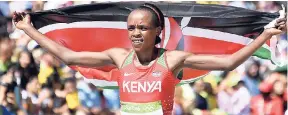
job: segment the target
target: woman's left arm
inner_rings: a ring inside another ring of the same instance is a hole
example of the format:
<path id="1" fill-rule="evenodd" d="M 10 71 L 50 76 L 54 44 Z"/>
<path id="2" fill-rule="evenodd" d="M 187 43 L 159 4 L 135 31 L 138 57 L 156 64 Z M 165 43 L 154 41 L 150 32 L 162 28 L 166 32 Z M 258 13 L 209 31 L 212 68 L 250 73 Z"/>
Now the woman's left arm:
<path id="1" fill-rule="evenodd" d="M 177 64 L 182 67 L 180 68 L 185 67 L 194 69 L 211 70 L 233 70 L 246 60 L 259 48 L 268 40 L 274 35 L 280 34 L 281 33 L 286 30 L 286 20 L 287 19 L 283 18 L 276 21 L 278 22 L 275 24 L 276 28 L 273 28 L 265 29 L 263 33 L 260 35 L 252 42 L 240 50 L 231 55 L 223 56 L 200 55 L 195 55 L 190 53 L 178 51 L 171 53 L 175 56 L 172 56 L 181 60 L 180 64 Z"/>

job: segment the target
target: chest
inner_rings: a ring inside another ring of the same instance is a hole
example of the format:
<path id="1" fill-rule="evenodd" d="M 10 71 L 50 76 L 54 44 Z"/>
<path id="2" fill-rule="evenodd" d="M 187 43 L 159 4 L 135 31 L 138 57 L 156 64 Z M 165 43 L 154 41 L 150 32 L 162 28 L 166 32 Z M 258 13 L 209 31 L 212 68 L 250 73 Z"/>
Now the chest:
<path id="1" fill-rule="evenodd" d="M 121 76 L 118 82 L 120 87 L 122 88 L 124 92 L 136 92 L 153 92 L 155 91 L 160 92 L 164 89 L 162 87 L 166 85 L 174 86 L 174 79 L 171 73 L 166 69 L 156 66 L 155 67 L 148 69 L 144 69 L 134 68 L 132 67 L 121 71 Z"/>

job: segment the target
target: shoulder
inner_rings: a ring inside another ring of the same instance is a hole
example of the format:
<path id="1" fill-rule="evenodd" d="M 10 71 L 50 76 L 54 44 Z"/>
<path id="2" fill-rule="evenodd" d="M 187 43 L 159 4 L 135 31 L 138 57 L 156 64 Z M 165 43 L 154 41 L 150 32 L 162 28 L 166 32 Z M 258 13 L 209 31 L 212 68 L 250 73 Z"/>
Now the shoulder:
<path id="1" fill-rule="evenodd" d="M 173 70 L 174 70 L 179 67 L 182 67 L 183 63 L 187 57 L 191 55 L 191 53 L 183 51 L 173 50 L 167 50 L 166 53 L 166 57 L 167 63 L 170 69 Z"/>
<path id="2" fill-rule="evenodd" d="M 125 59 L 129 54 L 132 50 L 133 49 L 118 48 L 112 48 L 110 49 L 109 49 L 105 51 L 109 56 L 111 58 L 112 58 L 117 67 L 120 68 Z"/>
<path id="3" fill-rule="evenodd" d="M 129 54 L 132 50 L 131 49 L 119 48 L 111 48 L 109 49 L 108 49 L 104 51 L 103 52 L 107 54 L 109 57 L 113 58 L 117 58 L 126 57 L 128 54 L 129 56 Z"/>

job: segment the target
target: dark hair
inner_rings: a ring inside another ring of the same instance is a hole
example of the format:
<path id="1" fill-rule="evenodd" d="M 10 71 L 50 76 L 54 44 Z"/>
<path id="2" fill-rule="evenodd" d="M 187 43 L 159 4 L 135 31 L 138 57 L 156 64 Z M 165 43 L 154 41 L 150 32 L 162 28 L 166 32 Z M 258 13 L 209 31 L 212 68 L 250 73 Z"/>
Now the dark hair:
<path id="1" fill-rule="evenodd" d="M 30 59 L 30 62 L 26 68 L 21 67 L 20 62 L 21 61 L 18 61 L 17 66 L 18 71 L 20 72 L 21 81 L 20 85 L 21 83 L 21 88 L 25 89 L 27 84 L 29 81 L 30 77 L 37 76 L 39 73 L 39 69 L 36 64 L 33 57 L 32 53 L 25 49 L 23 51 L 19 53 L 19 59 L 22 57 L 20 57 L 23 53 L 27 53 Z"/>
<path id="2" fill-rule="evenodd" d="M 67 83 L 71 83 L 75 84 L 76 83 L 76 79 L 72 77 L 70 78 L 66 78 L 64 81 L 65 85 Z"/>
<path id="3" fill-rule="evenodd" d="M 29 77 L 27 82 L 29 83 L 33 81 L 34 79 L 38 79 L 39 78 L 35 75 Z"/>
<path id="4" fill-rule="evenodd" d="M 27 69 L 32 69 L 30 68 L 36 69 L 37 67 L 36 63 L 35 62 L 34 58 L 31 52 L 29 51 L 27 50 L 29 49 L 25 49 L 23 50 L 19 53 L 19 57 L 18 62 L 19 60 L 19 64 L 20 62 L 19 59 L 21 58 L 20 56 L 24 53 L 28 54 L 30 61 L 30 62 L 27 67 Z M 38 74 L 37 72 L 36 74 Z M 37 68 L 37 70 L 38 70 L 38 69 Z"/>
<path id="5" fill-rule="evenodd" d="M 252 60 L 252 63 L 249 65 L 247 71 L 246 69 L 246 73 L 249 77 L 253 77 L 262 81 L 262 77 L 259 75 L 261 75 L 259 70 L 261 65 L 261 62 L 257 60 Z M 255 76 L 252 76 L 249 72 L 249 71 L 254 64 L 258 69 L 258 70 Z"/>
<path id="6" fill-rule="evenodd" d="M 152 15 L 152 20 L 153 24 L 155 27 L 159 27 L 160 26 L 162 31 L 163 27 L 164 29 L 164 24 L 165 24 L 164 20 L 164 16 L 160 9 L 156 6 L 152 4 L 146 3 L 142 5 L 136 9 L 134 10 L 142 10 L 149 11 Z M 158 36 L 156 36 L 155 44 L 157 44 L 161 42 L 161 38 Z"/>

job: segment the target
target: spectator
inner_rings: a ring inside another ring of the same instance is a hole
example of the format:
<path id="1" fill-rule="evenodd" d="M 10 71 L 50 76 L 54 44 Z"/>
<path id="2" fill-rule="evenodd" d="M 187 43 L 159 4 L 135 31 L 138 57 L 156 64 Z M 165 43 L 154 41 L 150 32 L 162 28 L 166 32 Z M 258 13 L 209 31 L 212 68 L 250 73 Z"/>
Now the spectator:
<path id="1" fill-rule="evenodd" d="M 207 110 L 208 108 L 208 104 L 206 99 L 200 94 L 204 89 L 204 83 L 202 79 L 200 80 L 194 81 L 196 82 L 192 84 L 192 87 L 195 94 L 195 108 L 197 108 L 201 110 Z"/>
<path id="2" fill-rule="evenodd" d="M 73 78 L 69 78 L 67 79 L 66 79 L 64 87 L 65 88 L 64 91 L 56 91 L 56 96 L 63 98 L 65 98 L 66 102 L 64 105 L 59 108 L 55 108 L 54 111 L 55 113 L 59 114 L 74 114 L 78 111 L 85 112 L 85 113 L 90 111 L 82 107 L 78 94 L 78 92 L 76 86 L 76 82 Z"/>
<path id="3" fill-rule="evenodd" d="M 246 114 L 246 115 L 250 114 L 250 101 L 251 97 L 249 92 L 245 86 L 244 85 L 243 81 L 240 81 L 234 86 L 233 87 L 234 92 L 232 98 L 231 97 L 232 104 L 234 106 L 230 107 L 233 108 L 233 113 L 230 114 L 240 115 L 244 115 Z"/>
<path id="4" fill-rule="evenodd" d="M 39 91 L 41 87 L 40 87 L 37 76 L 29 76 L 28 79 L 29 77 L 25 90 L 22 90 L 21 95 L 22 93 L 23 105 L 24 109 L 27 110 L 28 115 L 29 114 L 39 114 L 40 111 L 39 110 L 38 104 L 42 103 L 43 102 L 39 101 L 38 95 L 38 91 Z"/>
<path id="5" fill-rule="evenodd" d="M 53 86 L 53 84 L 50 84 L 54 81 L 55 82 L 59 82 L 60 79 L 59 68 L 56 67 L 54 63 L 54 61 L 55 61 L 53 56 L 52 55 L 48 53 L 44 53 L 41 58 L 40 65 L 40 70 L 38 76 L 39 82 L 43 87 L 47 87 L 52 88 Z"/>
<path id="6" fill-rule="evenodd" d="M 259 85 L 259 87 L 261 92 L 262 93 L 256 96 L 252 97 L 251 102 L 251 115 L 263 115 L 261 114 L 270 115 L 283 115 L 283 102 L 280 98 L 273 96 L 270 95 L 271 91 L 273 88 L 273 84 L 272 84 L 268 82 L 264 82 Z"/>
<path id="7" fill-rule="evenodd" d="M 11 61 L 11 56 L 13 55 L 13 51 L 15 47 L 14 41 L 9 39 L 3 39 L 5 40 L 1 40 L 0 45 L 0 76 L 4 74 L 5 74 L 6 70 L 7 72 L 8 66 L 10 66 L 12 64 Z"/>
<path id="8" fill-rule="evenodd" d="M 100 94 L 96 87 L 92 84 L 84 82 L 83 80 L 79 80 L 77 83 L 77 87 L 79 96 L 79 98 L 83 107 L 91 111 L 92 114 L 98 114 L 101 110 L 101 99 Z"/>
<path id="9" fill-rule="evenodd" d="M 216 95 L 215 95 L 211 85 L 210 83 L 205 82 L 204 85 L 204 92 L 201 94 L 206 98 L 208 105 L 208 109 L 211 110 L 218 108 L 217 107 L 217 102 Z"/>
<path id="10" fill-rule="evenodd" d="M 16 114 L 15 113 L 23 106 L 21 106 L 21 102 L 19 97 L 20 93 L 20 89 L 17 84 L 14 74 L 15 72 L 15 68 L 14 66 L 10 66 L 6 74 L 3 75 L 0 80 L 0 105 L 2 105 L 12 113 Z"/>
<path id="11" fill-rule="evenodd" d="M 243 80 L 244 84 L 247 88 L 252 96 L 254 96 L 260 94 L 260 92 L 258 86 L 260 83 L 262 79 L 261 78 L 259 71 L 261 63 L 258 61 L 253 61 L 252 64 L 247 67 L 246 76 L 244 76 Z"/>
<path id="12" fill-rule="evenodd" d="M 26 87 L 26 85 L 28 81 L 29 77 L 33 76 L 37 76 L 39 72 L 37 67 L 36 66 L 34 59 L 31 53 L 26 50 L 22 51 L 19 55 L 20 55 L 18 61 L 18 69 L 17 67 L 21 80 L 21 88 L 25 89 Z"/>
<path id="13" fill-rule="evenodd" d="M 117 111 L 120 109 L 120 103 L 119 90 L 111 89 L 103 89 L 103 95 L 105 98 L 105 102 L 107 103 L 105 103 L 107 108 L 112 111 L 116 113 L 118 113 L 121 111 Z"/>
<path id="14" fill-rule="evenodd" d="M 244 85 L 242 80 L 241 82 L 241 79 L 238 73 L 233 72 L 229 72 L 227 75 L 227 76 L 223 82 L 222 81 L 221 87 L 224 87 L 222 91 L 219 92 L 218 97 L 218 103 L 220 110 L 223 110 L 227 112 L 228 114 L 239 115 L 249 114 L 249 105 L 250 99 L 251 97 L 249 92 L 245 86 Z"/>

